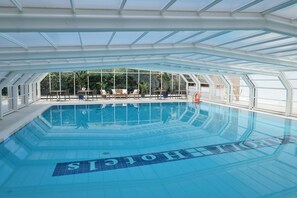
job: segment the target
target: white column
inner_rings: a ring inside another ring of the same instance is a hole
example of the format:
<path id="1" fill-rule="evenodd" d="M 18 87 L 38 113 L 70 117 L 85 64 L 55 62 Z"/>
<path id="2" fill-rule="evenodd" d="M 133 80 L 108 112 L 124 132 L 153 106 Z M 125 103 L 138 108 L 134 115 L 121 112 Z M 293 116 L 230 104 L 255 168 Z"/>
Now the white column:
<path id="1" fill-rule="evenodd" d="M 225 78 L 226 77 L 222 75 L 218 76 L 220 77 L 226 86 L 227 90 L 227 96 L 226 101 L 228 105 L 232 100 L 232 96 L 233 94 L 232 89 L 233 91 L 232 84 Z"/>
<path id="2" fill-rule="evenodd" d="M 241 77 L 245 83 L 246 83 L 249 88 L 249 109 L 253 109 L 256 105 L 256 95 L 255 86 L 248 76 L 249 75 L 241 75 Z"/>
<path id="3" fill-rule="evenodd" d="M 15 111 L 19 110 L 18 109 L 18 85 L 14 85 L 12 88 L 12 101 L 13 105 L 12 103 L 13 109 Z"/>
<path id="4" fill-rule="evenodd" d="M 36 90 L 37 86 L 36 88 L 36 82 L 33 82 L 32 85 L 32 102 L 35 102 L 37 97 L 36 96 Z"/>
<path id="5" fill-rule="evenodd" d="M 289 81 L 288 81 L 283 73 L 284 72 L 280 72 L 280 75 L 278 77 L 282 84 L 283 84 L 287 91 L 286 98 L 286 107 L 285 114 L 286 116 L 290 116 L 292 114 L 293 100 L 293 89 Z"/>
<path id="6" fill-rule="evenodd" d="M 152 86 L 151 88 L 152 80 L 152 72 L 150 70 L 150 83 L 149 87 L 150 86 L 149 93 L 151 96 Z"/>

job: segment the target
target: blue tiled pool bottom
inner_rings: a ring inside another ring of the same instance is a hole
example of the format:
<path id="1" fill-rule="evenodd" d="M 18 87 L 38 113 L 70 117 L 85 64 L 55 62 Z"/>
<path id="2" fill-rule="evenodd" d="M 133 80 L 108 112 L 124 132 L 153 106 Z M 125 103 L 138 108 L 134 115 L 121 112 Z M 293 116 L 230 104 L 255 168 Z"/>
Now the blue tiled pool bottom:
<path id="1" fill-rule="evenodd" d="M 70 106 L 54 106 L 49 109 L 0 145 L 0 197 L 181 197 L 297 197 L 297 121 L 205 103 L 198 105 L 187 103 L 148 103 L 143 104 L 84 105 Z"/>

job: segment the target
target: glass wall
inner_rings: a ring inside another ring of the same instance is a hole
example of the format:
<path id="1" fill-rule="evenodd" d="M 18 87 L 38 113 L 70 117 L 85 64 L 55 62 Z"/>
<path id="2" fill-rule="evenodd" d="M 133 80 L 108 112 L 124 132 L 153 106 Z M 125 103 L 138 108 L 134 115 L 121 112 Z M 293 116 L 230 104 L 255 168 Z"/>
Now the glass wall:
<path id="1" fill-rule="evenodd" d="M 209 99 L 210 97 L 210 90 L 209 86 L 210 88 L 209 84 L 202 75 L 196 75 L 196 76 L 200 82 L 201 86 L 201 98 L 205 99 Z"/>
<path id="2" fill-rule="evenodd" d="M 213 98 L 215 100 L 222 101 L 226 101 L 227 97 L 227 91 L 226 86 L 225 84 L 219 76 L 211 75 L 209 75 L 209 76 L 213 82 L 214 83 Z"/>
<path id="3" fill-rule="evenodd" d="M 286 96 L 287 92 L 284 86 L 281 82 L 278 77 L 274 76 L 260 75 L 249 75 L 249 77 L 252 81 L 255 86 L 256 90 L 256 99 L 255 97 L 256 104 L 256 108 L 265 109 L 265 110 L 274 111 L 285 112 L 286 104 Z"/>
<path id="4" fill-rule="evenodd" d="M 291 71 L 289 72 L 284 72 L 284 73 L 286 77 L 290 83 L 291 86 L 293 90 L 293 98 L 292 105 L 293 103 L 292 108 L 292 114 L 295 116 L 297 116 L 297 71 Z"/>
<path id="5" fill-rule="evenodd" d="M 231 99 L 231 103 L 238 105 L 248 106 L 249 104 L 249 88 L 248 86 L 243 79 L 239 76 L 225 76 L 228 81 L 232 86 Z"/>

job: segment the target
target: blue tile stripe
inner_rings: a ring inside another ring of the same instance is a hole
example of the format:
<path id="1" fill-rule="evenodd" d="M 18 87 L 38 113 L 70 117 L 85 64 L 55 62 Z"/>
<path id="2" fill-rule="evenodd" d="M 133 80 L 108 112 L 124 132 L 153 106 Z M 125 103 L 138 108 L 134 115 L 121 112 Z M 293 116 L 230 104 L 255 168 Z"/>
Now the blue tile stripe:
<path id="1" fill-rule="evenodd" d="M 266 147 L 270 147 L 278 145 L 293 143 L 297 142 L 297 136 L 287 135 L 280 137 L 273 137 L 257 139 L 234 142 L 229 143 L 217 144 L 205 146 L 190 148 L 175 150 L 165 151 L 153 153 L 142 154 L 129 156 L 110 158 L 99 159 L 80 161 L 57 163 L 54 171 L 52 176 L 59 176 L 103 171 L 141 166 L 163 163 L 196 158 L 241 151 L 261 148 Z"/>

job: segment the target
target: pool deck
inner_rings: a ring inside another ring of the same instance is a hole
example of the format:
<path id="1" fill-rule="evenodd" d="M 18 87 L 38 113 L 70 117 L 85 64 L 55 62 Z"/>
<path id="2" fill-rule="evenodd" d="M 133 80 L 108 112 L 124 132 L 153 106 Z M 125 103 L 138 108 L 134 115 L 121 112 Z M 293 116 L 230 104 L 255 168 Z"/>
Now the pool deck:
<path id="1" fill-rule="evenodd" d="M 86 101 L 82 100 L 78 101 L 79 100 L 69 100 L 63 101 L 65 100 L 58 101 L 54 100 L 50 101 L 44 100 L 40 100 L 31 105 L 25 107 L 17 111 L 7 115 L 0 121 L 0 143 L 11 136 L 13 134 L 43 112 L 48 108 L 54 105 L 77 105 L 100 104 L 122 104 L 129 103 L 133 104 L 140 103 L 158 103 L 162 102 L 166 103 L 171 102 L 191 102 L 191 99 L 157 99 L 147 98 L 135 99 L 129 98 L 131 99 L 117 99 L 95 100 L 90 100 Z M 280 115 L 272 113 L 255 110 L 251 110 L 241 107 L 218 103 L 209 101 L 204 101 L 208 103 L 221 105 L 234 108 L 270 115 L 297 120 L 297 117 L 287 117 L 283 115 Z"/>

